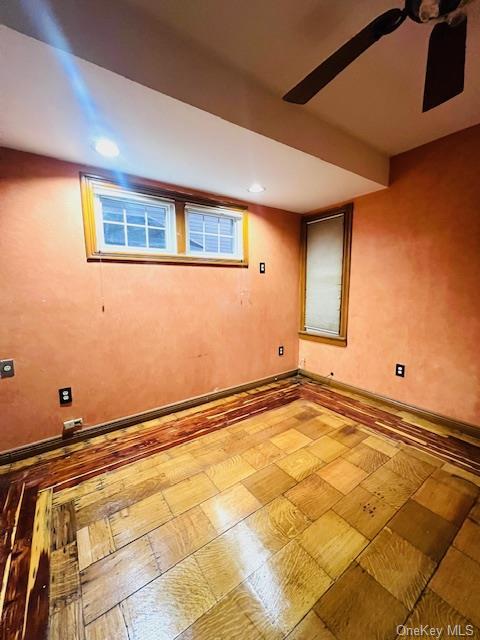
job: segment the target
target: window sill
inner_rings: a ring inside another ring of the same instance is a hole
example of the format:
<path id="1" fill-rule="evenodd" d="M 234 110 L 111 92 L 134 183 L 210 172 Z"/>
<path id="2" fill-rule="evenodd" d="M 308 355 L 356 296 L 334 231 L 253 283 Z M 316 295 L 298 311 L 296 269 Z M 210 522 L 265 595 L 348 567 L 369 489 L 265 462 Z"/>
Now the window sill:
<path id="1" fill-rule="evenodd" d="M 322 335 L 310 333 L 303 331 L 299 331 L 299 338 L 302 339 L 331 345 L 341 347 L 347 347 L 347 340 L 346 336 L 332 337 L 333 336 Z"/>
<path id="2" fill-rule="evenodd" d="M 87 256 L 88 262 L 116 262 L 125 263 L 129 262 L 136 263 L 182 264 L 189 265 L 210 266 L 248 267 L 248 261 L 244 260 L 220 258 L 204 258 L 182 255 L 152 254 L 154 255 L 127 253 L 94 253 Z"/>

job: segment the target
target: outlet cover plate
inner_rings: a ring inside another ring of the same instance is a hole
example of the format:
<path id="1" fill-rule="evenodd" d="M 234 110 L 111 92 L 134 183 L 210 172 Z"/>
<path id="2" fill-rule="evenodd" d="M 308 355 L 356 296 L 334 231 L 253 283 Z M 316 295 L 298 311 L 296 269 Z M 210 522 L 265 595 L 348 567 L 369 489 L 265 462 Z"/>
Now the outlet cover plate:
<path id="1" fill-rule="evenodd" d="M 406 368 L 404 364 L 400 364 L 398 362 L 395 366 L 395 375 L 401 377 L 405 377 L 405 370 Z"/>
<path id="2" fill-rule="evenodd" d="M 3 360 L 0 360 L 0 378 L 14 377 L 15 373 L 14 367 L 14 363 L 13 359 L 7 359 Z"/>

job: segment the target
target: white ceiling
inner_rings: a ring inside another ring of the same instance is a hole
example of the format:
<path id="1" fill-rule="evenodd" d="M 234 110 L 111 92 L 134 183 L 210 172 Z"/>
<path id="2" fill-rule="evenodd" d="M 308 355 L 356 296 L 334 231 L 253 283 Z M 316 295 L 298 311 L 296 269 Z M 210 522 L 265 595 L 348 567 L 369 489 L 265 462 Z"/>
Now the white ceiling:
<path id="1" fill-rule="evenodd" d="M 235 0 L 128 0 L 132 4 L 141 6 L 172 29 L 189 38 L 232 66 L 249 74 L 280 97 L 318 64 L 381 12 L 404 4 L 395 0 L 335 0 L 263 0 L 256 2 Z M 382 39 L 329 85 L 306 106 L 297 109 L 306 109 L 390 155 L 398 153 L 478 123 L 480 119 L 480 2 L 476 0 L 469 8 L 469 16 L 465 92 L 426 114 L 421 113 L 427 49 L 431 26 L 417 24 L 408 19 L 398 31 Z"/>
<path id="2" fill-rule="evenodd" d="M 115 168 L 132 174 L 299 212 L 308 211 L 382 188 L 379 184 L 310 155 L 226 121 L 218 117 L 134 82 L 96 65 L 67 54 L 60 55 L 57 49 L 5 27 L 0 27 L 3 59 L 9 61 L 0 68 L 2 125 L 0 141 L 2 145 L 105 168 Z M 105 122 L 121 148 L 121 157 L 114 162 L 103 159 L 92 150 L 92 136 L 102 131 Z M 87 92 L 83 102 L 73 88 L 71 79 L 76 68 Z M 254 180 L 262 183 L 268 189 L 262 194 L 249 194 L 246 189 Z M 70 69 L 68 78 L 65 68 Z"/>

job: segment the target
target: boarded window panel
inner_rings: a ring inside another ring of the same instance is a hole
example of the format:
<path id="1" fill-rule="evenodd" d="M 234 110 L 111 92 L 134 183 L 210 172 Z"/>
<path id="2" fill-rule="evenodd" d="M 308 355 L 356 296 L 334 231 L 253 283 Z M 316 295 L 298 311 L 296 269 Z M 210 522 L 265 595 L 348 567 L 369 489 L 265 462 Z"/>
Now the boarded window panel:
<path id="1" fill-rule="evenodd" d="M 305 319 L 305 331 L 314 332 L 338 336 L 340 332 L 340 319 L 343 263 L 344 227 L 344 215 L 329 217 L 307 224 L 306 280 Z"/>

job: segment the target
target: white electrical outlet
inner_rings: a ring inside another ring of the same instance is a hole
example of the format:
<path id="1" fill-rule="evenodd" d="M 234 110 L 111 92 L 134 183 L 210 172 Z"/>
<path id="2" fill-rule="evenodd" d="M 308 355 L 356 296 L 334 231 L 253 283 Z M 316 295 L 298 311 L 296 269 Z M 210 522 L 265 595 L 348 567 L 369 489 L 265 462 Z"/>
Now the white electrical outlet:
<path id="1" fill-rule="evenodd" d="M 83 420 L 82 418 L 78 418 L 76 419 L 68 420 L 63 423 L 64 427 L 64 431 L 71 431 L 75 430 L 79 428 L 83 425 Z"/>

